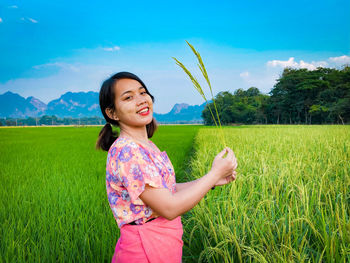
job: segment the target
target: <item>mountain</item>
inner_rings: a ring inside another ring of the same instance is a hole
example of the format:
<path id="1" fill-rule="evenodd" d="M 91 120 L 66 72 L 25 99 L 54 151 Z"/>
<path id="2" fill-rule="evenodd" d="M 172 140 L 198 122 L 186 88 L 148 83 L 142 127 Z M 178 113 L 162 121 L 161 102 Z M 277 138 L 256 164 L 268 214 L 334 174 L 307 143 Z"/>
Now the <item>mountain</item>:
<path id="1" fill-rule="evenodd" d="M 190 105 L 183 103 L 179 104 L 175 104 L 172 109 L 168 114 L 178 114 L 182 112 L 184 112 L 184 110 L 187 110 Z"/>
<path id="2" fill-rule="evenodd" d="M 37 99 L 33 97 L 29 97 L 26 99 L 19 95 L 19 94 L 8 91 L 0 96 L 0 117 L 22 118 L 31 117 L 35 117 L 39 115 L 44 112 L 46 108 L 46 104 Z"/>
<path id="3" fill-rule="evenodd" d="M 37 110 L 37 112 L 38 114 L 43 113 L 46 111 L 47 107 L 47 105 L 43 102 L 36 98 L 32 96 L 31 96 L 26 99 L 30 104 L 32 104 Z"/>
<path id="4" fill-rule="evenodd" d="M 165 114 L 160 114 L 154 113 L 154 116 L 157 121 L 161 123 L 183 122 L 202 122 L 202 119 L 201 114 L 205 106 L 205 103 L 204 103 L 200 105 L 195 105 L 193 106 L 183 103 L 179 104 L 175 104 L 169 113 Z"/>
<path id="5" fill-rule="evenodd" d="M 74 93 L 72 92 L 68 92 L 64 94 L 59 98 L 48 103 L 47 108 L 45 114 L 50 115 L 55 115 L 58 117 L 89 117 L 96 116 L 103 117 L 100 111 L 99 102 L 99 93 L 90 91 L 91 92 L 78 92 Z"/>
<path id="6" fill-rule="evenodd" d="M 0 96 L 0 118 L 8 117 L 12 118 L 16 118 L 39 117 L 45 115 L 54 115 L 61 118 L 68 117 L 78 118 L 79 117 L 94 117 L 92 116 L 102 117 L 99 105 L 99 94 L 96 92 L 68 92 L 62 95 L 57 99 L 50 101 L 47 105 L 38 99 L 31 96 L 26 99 L 18 94 L 8 91 Z M 163 114 L 154 113 L 154 116 L 159 123 L 171 123 L 202 122 L 201 114 L 204 108 L 205 104 L 192 106 L 184 103 L 180 103 L 174 105 L 170 112 Z"/>

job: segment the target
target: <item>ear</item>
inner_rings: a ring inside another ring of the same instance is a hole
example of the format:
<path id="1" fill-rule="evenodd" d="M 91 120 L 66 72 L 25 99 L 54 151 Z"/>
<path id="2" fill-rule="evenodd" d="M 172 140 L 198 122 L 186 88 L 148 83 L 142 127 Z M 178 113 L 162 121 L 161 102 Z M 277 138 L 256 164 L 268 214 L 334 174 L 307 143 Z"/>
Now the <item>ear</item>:
<path id="1" fill-rule="evenodd" d="M 107 108 L 106 107 L 105 112 L 109 118 L 114 120 L 119 121 L 119 119 L 116 113 L 116 112 L 109 108 Z"/>

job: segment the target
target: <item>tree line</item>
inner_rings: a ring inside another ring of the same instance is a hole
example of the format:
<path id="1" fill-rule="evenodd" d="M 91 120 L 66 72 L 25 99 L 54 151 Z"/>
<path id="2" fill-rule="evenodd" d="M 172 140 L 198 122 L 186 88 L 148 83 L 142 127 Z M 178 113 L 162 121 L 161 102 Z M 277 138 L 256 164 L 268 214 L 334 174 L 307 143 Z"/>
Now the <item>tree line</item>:
<path id="1" fill-rule="evenodd" d="M 74 118 L 68 117 L 64 118 L 60 118 L 54 115 L 50 116 L 49 115 L 45 115 L 40 117 L 16 118 L 0 118 L 0 126 L 38 126 L 61 125 L 100 125 L 105 124 L 104 118 L 98 117 L 88 117 Z"/>
<path id="2" fill-rule="evenodd" d="M 252 87 L 247 90 L 240 89 L 236 90 L 233 94 L 227 91 L 218 93 L 215 98 L 216 105 L 221 123 L 224 125 L 236 123 L 249 124 L 344 124 L 350 122 L 350 67 L 346 65 L 342 69 L 326 68 L 317 68 L 316 70 L 285 68 L 271 91 L 267 94 L 262 94 L 256 87 Z M 206 125 L 214 125 L 210 108 L 217 121 L 214 103 L 207 104 L 202 113 L 203 120 Z"/>

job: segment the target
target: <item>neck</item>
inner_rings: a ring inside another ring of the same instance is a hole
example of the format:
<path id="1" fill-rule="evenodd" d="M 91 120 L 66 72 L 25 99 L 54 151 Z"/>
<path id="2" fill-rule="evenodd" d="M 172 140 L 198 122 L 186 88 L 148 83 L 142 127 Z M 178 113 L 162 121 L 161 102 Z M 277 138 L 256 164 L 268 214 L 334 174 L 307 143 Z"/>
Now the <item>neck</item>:
<path id="1" fill-rule="evenodd" d="M 136 128 L 125 127 L 121 127 L 120 136 L 129 137 L 142 142 L 148 142 L 148 138 L 147 133 L 146 126 L 142 127 Z"/>

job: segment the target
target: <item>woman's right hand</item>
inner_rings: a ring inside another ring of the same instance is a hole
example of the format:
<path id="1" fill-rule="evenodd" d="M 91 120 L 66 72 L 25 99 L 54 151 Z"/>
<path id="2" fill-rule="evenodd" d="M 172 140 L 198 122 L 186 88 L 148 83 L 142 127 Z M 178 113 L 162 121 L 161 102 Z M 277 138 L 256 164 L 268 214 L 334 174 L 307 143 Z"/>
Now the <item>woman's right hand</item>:
<path id="1" fill-rule="evenodd" d="M 229 147 L 225 147 L 225 149 L 218 154 L 216 156 L 213 161 L 211 171 L 212 172 L 217 176 L 218 180 L 232 176 L 234 172 L 237 167 L 237 161 L 233 152 Z M 224 156 L 227 152 L 227 156 L 225 158 Z"/>

